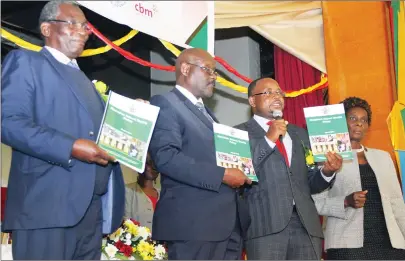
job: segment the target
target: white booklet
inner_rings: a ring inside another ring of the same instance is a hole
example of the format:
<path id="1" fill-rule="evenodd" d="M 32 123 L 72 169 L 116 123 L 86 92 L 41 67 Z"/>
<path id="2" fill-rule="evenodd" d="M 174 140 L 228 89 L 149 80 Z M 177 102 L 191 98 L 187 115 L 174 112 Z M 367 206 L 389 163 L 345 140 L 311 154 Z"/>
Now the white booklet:
<path id="1" fill-rule="evenodd" d="M 115 157 L 117 161 L 140 173 L 144 172 L 147 153 L 150 141 L 160 109 L 159 107 L 144 103 L 118 94 L 114 92 L 110 91 L 105 110 L 103 119 L 97 140 L 97 144 L 111 155 Z"/>
<path id="2" fill-rule="evenodd" d="M 256 182 L 258 181 L 253 165 L 250 147 L 248 132 L 234 128 L 221 124 L 213 123 L 214 135 L 216 154 L 217 165 L 221 167 L 228 168 L 238 168 L 247 175 L 247 177 Z"/>
<path id="3" fill-rule="evenodd" d="M 333 151 L 340 154 L 344 160 L 352 159 L 353 156 L 351 146 L 345 114 L 345 112 L 343 104 L 336 104 L 332 105 L 318 106 L 304 108 L 304 113 L 306 121 L 311 147 L 315 162 L 322 162 L 326 160 L 325 154 L 329 151 Z"/>

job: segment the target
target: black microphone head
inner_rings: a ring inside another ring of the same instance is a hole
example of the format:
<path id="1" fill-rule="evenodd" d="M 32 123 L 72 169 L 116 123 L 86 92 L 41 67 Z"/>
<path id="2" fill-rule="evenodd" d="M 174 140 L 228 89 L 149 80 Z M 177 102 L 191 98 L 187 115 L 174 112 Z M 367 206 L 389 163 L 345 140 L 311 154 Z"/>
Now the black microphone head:
<path id="1" fill-rule="evenodd" d="M 282 119 L 283 115 L 283 112 L 280 110 L 273 110 L 272 114 L 274 119 L 279 120 L 277 119 Z"/>

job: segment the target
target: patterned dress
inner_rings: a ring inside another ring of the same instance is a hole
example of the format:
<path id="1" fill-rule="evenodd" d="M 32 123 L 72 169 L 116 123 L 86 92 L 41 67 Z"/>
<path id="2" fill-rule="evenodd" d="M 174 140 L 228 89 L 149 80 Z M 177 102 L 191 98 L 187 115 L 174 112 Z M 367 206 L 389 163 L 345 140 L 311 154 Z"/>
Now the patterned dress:
<path id="1" fill-rule="evenodd" d="M 327 259 L 332 260 L 353 260 L 357 259 L 370 260 L 376 259 L 385 260 L 405 260 L 405 250 L 399 249 L 394 249 L 391 244 L 385 220 L 378 184 L 374 173 L 370 165 L 368 163 L 364 164 L 359 164 L 360 171 L 362 190 L 368 190 L 366 202 L 364 206 L 364 243 L 362 248 L 353 248 L 331 249 L 327 249 Z"/>

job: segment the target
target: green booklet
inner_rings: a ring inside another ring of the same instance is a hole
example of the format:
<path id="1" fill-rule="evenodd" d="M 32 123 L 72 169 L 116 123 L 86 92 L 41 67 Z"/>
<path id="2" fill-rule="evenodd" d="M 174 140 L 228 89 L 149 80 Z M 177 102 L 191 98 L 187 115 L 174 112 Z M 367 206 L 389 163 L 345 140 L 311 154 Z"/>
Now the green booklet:
<path id="1" fill-rule="evenodd" d="M 160 108 L 155 106 L 131 99 L 110 91 L 105 110 L 103 119 L 97 140 L 97 144 L 111 155 L 115 157 L 117 161 L 140 173 L 144 171 L 148 148 L 153 131 L 159 112 Z"/>
<path id="2" fill-rule="evenodd" d="M 334 151 L 340 154 L 344 160 L 352 159 L 353 157 L 352 151 L 343 104 L 334 104 L 336 105 L 331 105 L 311 107 L 304 108 L 304 113 L 306 121 L 311 147 L 315 162 L 322 162 L 326 160 L 325 152 Z"/>
<path id="3" fill-rule="evenodd" d="M 230 127 L 222 124 L 214 123 L 213 127 L 214 131 L 214 138 L 215 142 L 216 154 L 217 165 L 221 167 L 228 168 L 238 168 L 242 171 L 253 181 L 257 182 L 258 179 L 254 170 L 252 160 L 248 132 Z"/>

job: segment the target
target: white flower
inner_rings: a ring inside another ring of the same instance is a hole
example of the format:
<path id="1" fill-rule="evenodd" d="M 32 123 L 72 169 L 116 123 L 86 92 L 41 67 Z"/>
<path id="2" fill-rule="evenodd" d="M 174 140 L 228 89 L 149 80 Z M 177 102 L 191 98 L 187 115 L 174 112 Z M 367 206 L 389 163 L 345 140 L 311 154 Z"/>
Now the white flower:
<path id="1" fill-rule="evenodd" d="M 114 245 L 110 244 L 109 244 L 105 247 L 105 251 L 108 257 L 112 258 L 113 256 L 114 258 L 118 250 Z"/>
<path id="2" fill-rule="evenodd" d="M 146 240 L 150 235 L 150 233 L 146 227 L 139 227 L 138 230 L 138 234 L 141 238 L 142 237 L 143 240 Z"/>
<path id="3" fill-rule="evenodd" d="M 131 255 L 128 259 L 131 260 L 136 260 L 134 256 Z"/>
<path id="4" fill-rule="evenodd" d="M 158 259 L 162 259 L 165 254 L 166 250 L 165 249 L 162 245 L 158 244 L 160 245 L 156 245 L 154 249 L 155 251 L 155 257 L 153 258 Z"/>
<path id="5" fill-rule="evenodd" d="M 130 233 L 127 233 L 125 236 L 126 240 L 131 240 L 131 236 L 132 237 Z"/>

